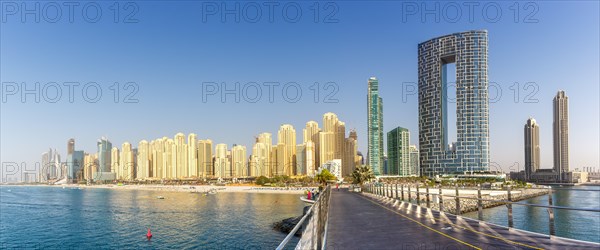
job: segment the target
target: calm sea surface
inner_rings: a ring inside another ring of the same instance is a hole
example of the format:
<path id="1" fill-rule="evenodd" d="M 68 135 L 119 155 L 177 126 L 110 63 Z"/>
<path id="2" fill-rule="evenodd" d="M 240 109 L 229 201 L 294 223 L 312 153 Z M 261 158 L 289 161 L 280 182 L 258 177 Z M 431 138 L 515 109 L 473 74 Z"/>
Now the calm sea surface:
<path id="1" fill-rule="evenodd" d="M 30 187 L 4 186 L 0 189 L 0 248 L 79 249 L 132 249 L 274 249 L 286 235 L 271 229 L 272 223 L 289 217 L 301 215 L 304 204 L 298 199 L 299 195 L 282 194 L 223 193 L 205 196 L 195 193 L 186 193 L 132 190 L 88 189 L 80 190 L 76 189 L 49 187 Z M 149 242 L 146 238 L 147 227 L 151 228 L 154 236 Z M 299 238 L 295 238 L 290 244 L 294 247 Z M 164 200 L 155 198 L 164 195 Z"/>
<path id="2" fill-rule="evenodd" d="M 556 235 L 563 237 L 595 242 L 600 242 L 600 214 L 595 212 L 571 211 L 556 209 L 554 210 Z M 575 207 L 582 208 L 600 209 L 600 187 L 596 186 L 578 186 L 574 187 L 561 187 L 553 193 L 553 204 L 557 206 Z M 549 230 L 548 213 L 546 208 L 540 208 L 517 205 L 513 205 L 513 222 L 515 228 L 546 234 L 548 234 Z M 493 208 L 484 209 L 483 214 L 484 220 L 492 223 L 507 226 L 508 224 L 506 205 Z M 522 203 L 539 204 L 548 205 L 548 196 L 546 195 L 522 201 Z M 466 213 L 465 217 L 477 218 L 477 212 Z M 582 189 L 588 191 L 577 191 Z"/>

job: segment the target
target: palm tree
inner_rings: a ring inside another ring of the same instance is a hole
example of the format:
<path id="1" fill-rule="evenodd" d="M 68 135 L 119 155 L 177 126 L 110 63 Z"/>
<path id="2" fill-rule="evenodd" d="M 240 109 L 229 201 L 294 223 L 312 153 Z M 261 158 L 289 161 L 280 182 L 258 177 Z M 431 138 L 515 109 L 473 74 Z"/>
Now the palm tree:
<path id="1" fill-rule="evenodd" d="M 352 176 L 354 179 L 354 184 L 358 184 L 361 186 L 361 190 L 362 190 L 362 186 L 364 182 L 367 182 L 375 178 L 371 167 L 367 165 L 361 165 L 363 166 L 359 166 L 353 171 Z"/>

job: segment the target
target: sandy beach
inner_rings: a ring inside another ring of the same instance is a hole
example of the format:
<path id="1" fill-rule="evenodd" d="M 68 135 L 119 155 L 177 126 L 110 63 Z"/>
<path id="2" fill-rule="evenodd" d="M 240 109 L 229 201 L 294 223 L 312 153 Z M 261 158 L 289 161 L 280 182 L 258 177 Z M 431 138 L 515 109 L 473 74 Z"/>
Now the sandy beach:
<path id="1" fill-rule="evenodd" d="M 38 187 L 69 188 L 91 189 L 95 188 L 119 190 L 143 190 L 158 191 L 181 192 L 207 192 L 213 189 L 219 192 L 255 193 L 274 193 L 297 194 L 304 194 L 304 190 L 317 189 L 317 187 L 267 187 L 246 185 L 234 186 L 222 186 L 200 185 L 142 185 L 144 184 L 136 185 L 122 185 L 120 186 L 112 184 L 92 185 L 66 184 L 64 185 L 2 185 L 1 187 L 6 188 L 12 186 L 27 186 Z"/>

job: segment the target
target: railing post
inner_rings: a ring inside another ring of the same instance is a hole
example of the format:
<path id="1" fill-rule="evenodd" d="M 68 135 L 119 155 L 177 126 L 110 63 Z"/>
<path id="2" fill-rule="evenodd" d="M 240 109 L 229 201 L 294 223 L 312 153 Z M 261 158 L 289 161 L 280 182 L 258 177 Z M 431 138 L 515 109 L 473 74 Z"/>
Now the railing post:
<path id="1" fill-rule="evenodd" d="M 549 221 L 549 233 L 551 238 L 555 235 L 554 218 L 553 208 L 548 207 Z M 548 198 L 549 206 L 552 206 L 553 204 L 552 191 L 550 186 L 549 189 Z"/>
<path id="2" fill-rule="evenodd" d="M 481 192 L 481 186 L 482 185 L 478 184 L 478 189 L 477 193 L 478 203 L 477 201 L 478 207 L 478 219 L 479 221 L 483 221 L 483 208 Z"/>
<path id="3" fill-rule="evenodd" d="M 513 218 L 512 203 L 508 203 L 507 205 L 508 211 L 507 213 L 508 217 L 508 227 L 511 228 L 513 227 Z M 508 186 L 507 191 L 507 200 L 510 202 L 512 202 L 511 193 L 511 186 Z"/>
<path id="4" fill-rule="evenodd" d="M 456 201 L 455 215 L 459 215 L 461 214 L 460 211 L 460 198 L 457 196 L 459 196 L 459 192 L 458 185 L 456 185 L 455 188 L 455 203 Z"/>
<path id="5" fill-rule="evenodd" d="M 440 183 L 439 188 L 439 194 L 438 198 L 439 204 L 439 211 L 442 212 L 444 211 L 443 201 L 442 194 L 442 187 Z"/>
<path id="6" fill-rule="evenodd" d="M 391 184 L 388 184 L 386 188 L 386 197 L 391 197 L 391 192 L 392 194 L 391 189 Z"/>
<path id="7" fill-rule="evenodd" d="M 416 188 L 416 192 L 417 202 L 416 202 L 419 207 L 420 205 L 420 196 L 419 187 L 419 183 L 415 184 L 417 185 Z"/>
<path id="8" fill-rule="evenodd" d="M 386 198 L 388 197 L 387 192 L 388 194 L 388 185 L 384 183 L 383 186 L 383 196 L 387 197 Z"/>
<path id="9" fill-rule="evenodd" d="M 412 196 L 411 191 L 411 187 L 412 186 L 408 185 L 408 202 L 411 203 Z"/>
<path id="10" fill-rule="evenodd" d="M 429 187 L 427 184 L 426 189 L 426 200 L 427 208 L 430 208 L 430 198 Z"/>
<path id="11" fill-rule="evenodd" d="M 404 201 L 404 196 L 405 198 L 404 191 L 404 186 L 402 183 L 401 188 L 401 200 Z"/>
<path id="12" fill-rule="evenodd" d="M 398 183 L 396 183 L 395 186 L 395 197 L 397 200 L 399 196 L 398 195 Z"/>

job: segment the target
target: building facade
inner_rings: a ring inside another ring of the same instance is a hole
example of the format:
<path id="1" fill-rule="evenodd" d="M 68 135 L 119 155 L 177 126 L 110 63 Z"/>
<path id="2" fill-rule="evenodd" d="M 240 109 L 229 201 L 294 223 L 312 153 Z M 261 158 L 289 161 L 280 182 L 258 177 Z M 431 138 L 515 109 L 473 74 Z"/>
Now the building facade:
<path id="1" fill-rule="evenodd" d="M 383 104 L 382 99 L 379 95 L 379 84 L 376 77 L 371 77 L 368 81 L 368 117 L 367 121 L 368 127 L 368 153 L 367 151 L 368 165 L 372 167 L 374 175 L 381 175 L 383 168 Z"/>
<path id="2" fill-rule="evenodd" d="M 565 93 L 565 91 L 559 91 L 553 100 L 553 132 L 554 160 L 554 171 L 562 176 L 562 174 L 570 171 L 569 162 L 569 157 L 568 122 L 568 97 Z"/>
<path id="3" fill-rule="evenodd" d="M 410 159 L 409 142 L 410 134 L 407 128 L 397 127 L 387 133 L 387 147 L 388 167 L 388 171 L 387 175 L 409 176 L 414 174 L 411 168 Z"/>
<path id="4" fill-rule="evenodd" d="M 524 162 L 526 178 L 527 180 L 531 179 L 533 173 L 537 172 L 540 167 L 540 155 L 539 132 L 539 126 L 534 118 L 529 118 L 526 123 L 524 127 L 524 148 L 525 162 Z"/>
<path id="5" fill-rule="evenodd" d="M 487 30 L 456 33 L 435 38 L 418 45 L 418 76 L 419 132 L 420 159 L 422 174 L 431 177 L 442 174 L 459 173 L 474 171 L 488 171 L 490 158 L 489 144 L 489 110 L 488 81 L 488 45 Z M 448 138 L 448 123 L 447 114 L 449 109 L 447 91 L 447 66 L 454 63 L 456 67 L 456 128 L 457 142 L 451 142 Z"/>

